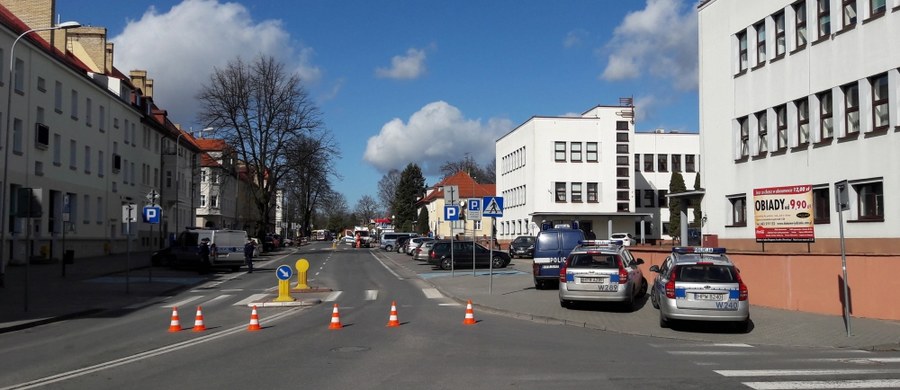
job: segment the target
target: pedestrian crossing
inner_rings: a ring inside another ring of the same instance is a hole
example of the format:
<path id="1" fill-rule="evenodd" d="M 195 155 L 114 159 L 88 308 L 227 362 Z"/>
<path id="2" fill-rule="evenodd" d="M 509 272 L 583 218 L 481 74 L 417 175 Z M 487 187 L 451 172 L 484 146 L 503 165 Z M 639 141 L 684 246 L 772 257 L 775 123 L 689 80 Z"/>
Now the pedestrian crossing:
<path id="1" fill-rule="evenodd" d="M 754 346 L 745 344 L 685 343 L 674 342 L 667 344 L 650 344 L 651 347 L 662 349 L 667 354 L 688 360 L 695 365 L 709 367 L 715 375 L 736 380 L 735 387 L 763 390 L 829 389 L 871 389 L 900 388 L 900 359 L 893 354 L 861 350 L 825 349 L 795 349 L 772 346 Z"/>
<path id="2" fill-rule="evenodd" d="M 264 293 L 255 292 L 259 290 L 246 291 L 241 289 L 229 289 L 225 295 L 225 290 L 221 290 L 221 292 L 211 293 L 201 290 L 193 290 L 192 293 L 198 293 L 203 295 L 192 295 L 173 302 L 166 302 L 160 307 L 170 309 L 174 307 L 195 306 L 208 306 L 222 302 L 231 302 L 227 304 L 234 306 L 248 306 L 258 302 L 262 302 L 273 297 L 276 293 L 276 288 L 269 288 Z M 425 298 L 431 300 L 438 300 L 438 306 L 459 306 L 460 304 L 445 296 L 439 290 L 432 288 L 421 288 L 420 290 Z M 345 291 L 332 291 L 323 296 L 320 300 L 324 303 L 336 302 L 345 295 Z M 364 290 L 361 299 L 364 301 L 377 301 L 380 295 L 380 290 Z"/>

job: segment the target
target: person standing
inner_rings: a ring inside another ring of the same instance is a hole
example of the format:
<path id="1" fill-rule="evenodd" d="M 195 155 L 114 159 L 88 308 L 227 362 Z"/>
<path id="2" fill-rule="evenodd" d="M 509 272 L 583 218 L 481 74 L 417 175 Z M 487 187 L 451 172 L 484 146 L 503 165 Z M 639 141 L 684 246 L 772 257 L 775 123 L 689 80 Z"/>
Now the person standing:
<path id="1" fill-rule="evenodd" d="M 244 247 L 244 252 L 245 262 L 248 268 L 248 273 L 253 273 L 253 256 L 255 249 L 255 244 L 252 239 L 248 239 L 248 240 Z"/>
<path id="2" fill-rule="evenodd" d="M 210 256 L 209 239 L 203 239 L 200 244 L 199 250 L 200 260 L 200 273 L 208 273 L 211 267 L 210 260 Z"/>

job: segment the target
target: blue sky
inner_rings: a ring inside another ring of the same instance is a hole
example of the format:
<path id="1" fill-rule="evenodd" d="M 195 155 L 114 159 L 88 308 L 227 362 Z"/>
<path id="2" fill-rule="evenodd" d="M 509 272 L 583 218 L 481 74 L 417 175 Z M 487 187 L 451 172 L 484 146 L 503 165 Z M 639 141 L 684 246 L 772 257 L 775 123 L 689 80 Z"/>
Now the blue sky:
<path id="1" fill-rule="evenodd" d="M 365 193 L 377 198 L 377 182 L 392 167 L 401 170 L 411 161 L 423 168 L 429 185 L 438 181 L 441 163 L 460 160 L 468 153 L 481 164 L 493 160 L 494 140 L 535 115 L 577 115 L 596 105 L 617 105 L 619 97 L 635 97 L 637 131 L 658 129 L 696 132 L 698 125 L 696 0 L 501 0 L 497 1 L 245 0 L 226 2 L 221 0 L 143 1 L 57 0 L 58 18 L 107 28 L 109 40 L 115 44 L 115 66 L 127 74 L 130 69 L 145 69 L 154 80 L 155 102 L 185 128 L 199 128 L 195 95 L 213 69 L 239 56 L 250 59 L 261 53 L 274 56 L 300 75 L 342 151 L 336 165 L 342 178 L 335 181 L 335 189 L 344 194 L 351 209 Z"/>

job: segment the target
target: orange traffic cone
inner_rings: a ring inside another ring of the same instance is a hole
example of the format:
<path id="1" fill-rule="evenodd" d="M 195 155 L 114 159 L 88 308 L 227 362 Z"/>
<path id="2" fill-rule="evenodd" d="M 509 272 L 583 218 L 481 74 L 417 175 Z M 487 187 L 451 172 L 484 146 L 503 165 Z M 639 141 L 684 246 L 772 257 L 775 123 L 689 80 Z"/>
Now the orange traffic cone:
<path id="1" fill-rule="evenodd" d="M 200 306 L 199 305 L 196 314 L 195 323 L 193 329 L 194 332 L 198 332 L 205 331 L 206 329 L 203 320 L 202 310 Z"/>
<path id="2" fill-rule="evenodd" d="M 173 307 L 173 308 L 170 325 L 168 332 L 177 332 L 182 330 L 180 324 L 177 309 L 177 307 Z"/>
<path id="3" fill-rule="evenodd" d="M 463 324 L 465 325 L 469 325 L 476 324 L 476 321 L 474 317 L 473 305 L 471 300 L 468 300 L 468 301 L 465 314 L 465 318 Z"/>
<path id="4" fill-rule="evenodd" d="M 395 301 L 392 301 L 392 302 L 388 324 L 385 326 L 390 327 L 396 327 L 400 326 L 400 323 L 398 319 L 398 315 Z"/>
<path id="5" fill-rule="evenodd" d="M 332 316 L 330 326 L 329 324 L 329 329 L 341 329 L 342 327 L 339 316 L 338 305 L 334 304 Z"/>
<path id="6" fill-rule="evenodd" d="M 259 322 L 259 319 L 257 311 L 257 307 L 254 305 L 252 309 L 250 322 L 248 327 L 248 331 L 256 331 L 262 329 Z"/>

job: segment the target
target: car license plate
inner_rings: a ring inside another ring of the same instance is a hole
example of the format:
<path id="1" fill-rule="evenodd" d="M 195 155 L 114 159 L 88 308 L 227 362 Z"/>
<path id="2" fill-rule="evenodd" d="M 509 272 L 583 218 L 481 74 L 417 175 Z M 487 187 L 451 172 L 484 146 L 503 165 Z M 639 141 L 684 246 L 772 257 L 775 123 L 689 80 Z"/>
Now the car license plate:
<path id="1" fill-rule="evenodd" d="M 581 277 L 580 280 L 583 283 L 604 283 L 606 282 L 606 278 L 598 277 Z"/>
<path id="2" fill-rule="evenodd" d="M 598 285 L 598 287 L 599 291 L 604 292 L 617 292 L 618 290 L 618 284 L 600 284 L 602 285 Z"/>
<path id="3" fill-rule="evenodd" d="M 721 300 L 724 294 L 701 293 L 695 293 L 694 296 L 695 300 L 713 301 L 717 301 Z"/>

